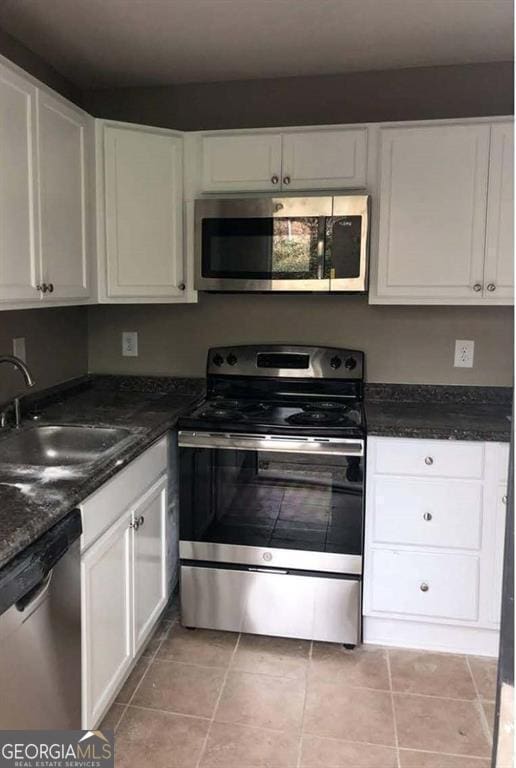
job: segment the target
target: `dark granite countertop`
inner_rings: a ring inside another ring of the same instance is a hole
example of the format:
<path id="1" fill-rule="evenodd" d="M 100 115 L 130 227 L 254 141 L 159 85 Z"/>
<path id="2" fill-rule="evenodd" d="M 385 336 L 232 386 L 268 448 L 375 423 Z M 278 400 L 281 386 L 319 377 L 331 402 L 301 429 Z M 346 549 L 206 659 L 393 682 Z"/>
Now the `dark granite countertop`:
<path id="1" fill-rule="evenodd" d="M 365 393 L 365 405 L 368 436 L 379 436 L 509 442 L 511 435 L 512 389 L 507 387 L 477 387 L 420 385 L 368 384 Z"/>
<path id="2" fill-rule="evenodd" d="M 25 420 L 23 429 L 46 424 L 86 425 L 108 427 L 125 427 L 131 434 L 105 458 L 87 465 L 47 467 L 13 464 L 0 464 L 0 568 L 66 515 L 87 497 L 176 424 L 178 417 L 204 393 L 204 381 L 197 379 L 181 379 L 149 377 L 93 376 L 80 379 L 26 399 L 25 407 L 32 413 L 38 413 L 38 421 Z M 0 437 L 0 441 L 12 434 L 10 430 Z"/>

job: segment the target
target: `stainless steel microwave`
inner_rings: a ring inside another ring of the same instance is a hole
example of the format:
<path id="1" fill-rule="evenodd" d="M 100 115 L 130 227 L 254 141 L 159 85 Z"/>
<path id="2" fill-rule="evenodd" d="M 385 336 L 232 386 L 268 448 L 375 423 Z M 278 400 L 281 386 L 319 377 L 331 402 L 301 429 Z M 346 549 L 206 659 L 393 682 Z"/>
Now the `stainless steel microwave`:
<path id="1" fill-rule="evenodd" d="M 238 292 L 289 291 L 365 292 L 367 288 L 370 197 L 366 195 L 314 196 L 305 197 L 211 198 L 197 200 L 195 204 L 195 286 L 197 290 Z"/>

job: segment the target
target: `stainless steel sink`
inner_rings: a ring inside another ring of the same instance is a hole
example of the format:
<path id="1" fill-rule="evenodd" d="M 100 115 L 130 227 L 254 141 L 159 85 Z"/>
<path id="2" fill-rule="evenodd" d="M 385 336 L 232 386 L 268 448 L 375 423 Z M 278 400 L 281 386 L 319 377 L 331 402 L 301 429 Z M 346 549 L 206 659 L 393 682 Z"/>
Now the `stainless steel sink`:
<path id="1" fill-rule="evenodd" d="M 91 427 L 87 426 L 49 426 L 43 425 L 12 433 L 7 437 L 0 440 L 0 464 L 18 464 L 42 466 L 64 466 L 88 464 L 103 458 L 122 442 L 133 435 L 131 430 L 123 428 Z"/>

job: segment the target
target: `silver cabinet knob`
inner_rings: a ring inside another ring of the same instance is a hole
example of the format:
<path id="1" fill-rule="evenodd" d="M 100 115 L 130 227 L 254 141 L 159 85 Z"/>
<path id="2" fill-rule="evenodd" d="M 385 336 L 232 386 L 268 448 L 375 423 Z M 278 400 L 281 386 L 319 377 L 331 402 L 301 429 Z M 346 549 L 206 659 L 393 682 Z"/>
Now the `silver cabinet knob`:
<path id="1" fill-rule="evenodd" d="M 43 293 L 46 293 L 48 289 L 48 287 L 46 283 L 43 283 L 36 286 L 37 290 Z"/>
<path id="2" fill-rule="evenodd" d="M 130 523 L 129 527 L 136 531 L 137 531 L 139 527 L 139 523 L 138 520 L 135 520 Z"/>
<path id="3" fill-rule="evenodd" d="M 178 285 L 178 289 L 181 291 L 183 291 L 187 288 L 186 287 L 185 283 L 181 283 Z"/>
<path id="4" fill-rule="evenodd" d="M 496 289 L 496 287 L 494 283 L 489 283 L 487 286 L 487 290 L 490 292 L 494 292 Z"/>
<path id="5" fill-rule="evenodd" d="M 425 512 L 423 516 L 423 519 L 426 521 L 431 521 L 433 516 L 432 515 L 430 512 Z"/>
<path id="6" fill-rule="evenodd" d="M 283 210 L 284 206 L 282 203 L 276 203 L 274 207 L 274 209 L 277 213 L 278 212 L 282 210 Z"/>
<path id="7" fill-rule="evenodd" d="M 508 498 L 507 495 L 504 495 L 502 498 L 502 502 L 505 506 L 507 503 Z"/>
<path id="8" fill-rule="evenodd" d="M 422 582 L 420 586 L 420 590 L 423 592 L 425 592 L 429 591 L 429 586 L 426 582 Z"/>
<path id="9" fill-rule="evenodd" d="M 49 283 L 47 287 L 48 292 L 51 293 L 54 291 L 54 287 L 53 283 Z"/>
<path id="10" fill-rule="evenodd" d="M 273 184 L 278 184 L 279 180 L 279 177 L 277 175 L 273 175 L 271 178 L 272 185 Z"/>
<path id="11" fill-rule="evenodd" d="M 480 292 L 482 289 L 482 285 L 479 283 L 477 283 L 473 285 L 473 290 L 476 292 Z"/>
<path id="12" fill-rule="evenodd" d="M 431 456 L 427 456 L 425 459 L 425 464 L 429 466 L 434 464 L 434 460 Z"/>
<path id="13" fill-rule="evenodd" d="M 143 515 L 141 515 L 137 520 L 138 526 L 141 527 L 144 525 L 145 519 Z"/>
<path id="14" fill-rule="evenodd" d="M 288 185 L 290 184 L 291 180 L 290 175 L 289 177 L 288 175 L 283 177 L 283 184 Z"/>

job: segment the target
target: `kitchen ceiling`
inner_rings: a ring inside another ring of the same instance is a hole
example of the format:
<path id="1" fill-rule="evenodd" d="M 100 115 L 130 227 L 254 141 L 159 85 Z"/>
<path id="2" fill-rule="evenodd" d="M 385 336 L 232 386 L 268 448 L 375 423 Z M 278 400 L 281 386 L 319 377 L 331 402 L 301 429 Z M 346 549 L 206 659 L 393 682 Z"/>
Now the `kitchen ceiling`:
<path id="1" fill-rule="evenodd" d="M 513 0 L 0 0 L 0 27 L 33 50 L 69 79 L 84 88 L 170 84 L 175 83 L 330 74 L 379 69 L 511 60 L 513 56 Z"/>

